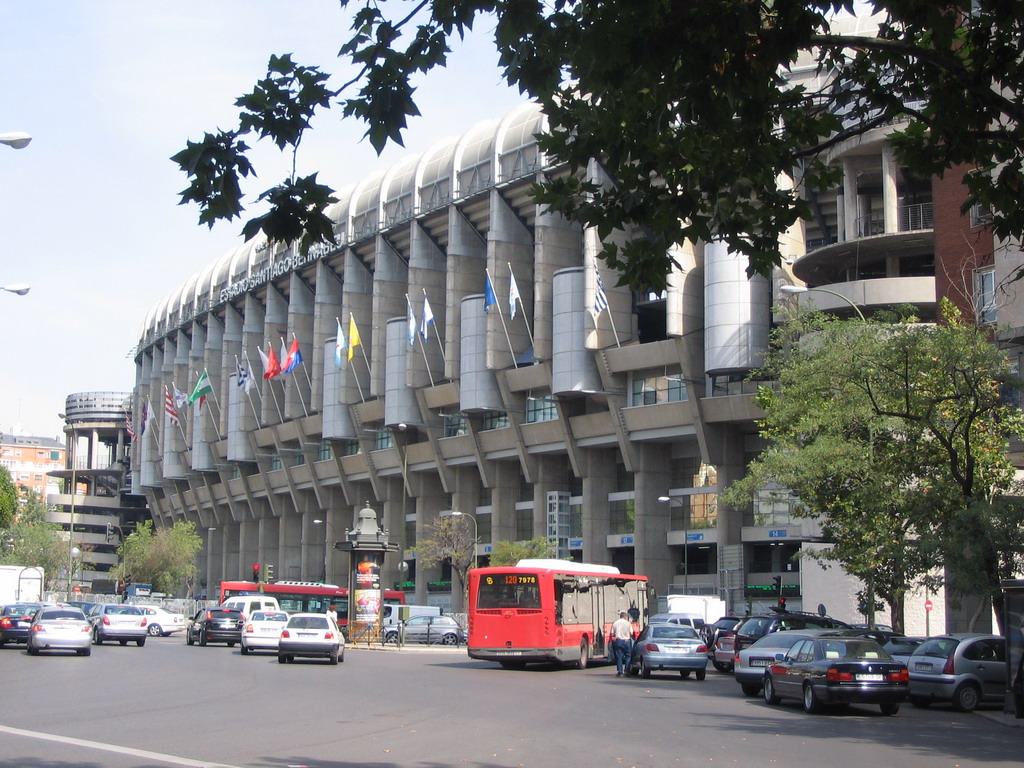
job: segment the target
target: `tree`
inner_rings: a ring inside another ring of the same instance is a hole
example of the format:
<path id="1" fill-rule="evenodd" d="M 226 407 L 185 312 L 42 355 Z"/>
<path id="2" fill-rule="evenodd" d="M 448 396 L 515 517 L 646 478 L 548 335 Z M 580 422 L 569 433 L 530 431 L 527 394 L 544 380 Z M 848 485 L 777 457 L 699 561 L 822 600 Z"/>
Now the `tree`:
<path id="1" fill-rule="evenodd" d="M 124 539 L 117 551 L 122 561 L 118 568 L 120 579 L 130 575 L 135 583 L 149 583 L 157 591 L 173 594 L 183 591 L 190 596 L 198 570 L 195 561 L 196 555 L 202 548 L 202 539 L 195 531 L 195 523 L 177 520 L 172 527 L 155 530 L 151 521 L 146 521 Z"/>
<path id="2" fill-rule="evenodd" d="M 6 467 L 0 467 L 0 528 L 6 528 L 10 526 L 13 520 L 18 507 L 18 493 L 9 471 Z"/>
<path id="3" fill-rule="evenodd" d="M 1018 65 L 1024 13 L 1021 0 L 876 0 L 877 32 L 847 31 L 836 12 L 853 10 L 855 0 L 679 3 L 668 0 L 527 0 L 422 0 L 418 4 L 340 1 L 343 9 L 354 8 L 352 34 L 338 54 L 359 73 L 337 89 L 329 87 L 330 74 L 280 55 L 271 57 L 267 77 L 235 102 L 241 109 L 238 129 L 206 133 L 172 158 L 191 179 L 181 201 L 199 203 L 201 224 L 237 217 L 244 211 L 241 179 L 254 174 L 246 138 L 267 139 L 295 154 L 317 111 L 339 106 L 344 117 L 365 121 L 368 138 L 379 153 L 389 140 L 401 144 L 408 117 L 417 115 L 414 80 L 447 63 L 449 38 L 466 34 L 482 18 L 494 24 L 494 41 L 506 79 L 543 106 L 551 130 L 539 140 L 548 157 L 566 169 L 536 185 L 534 199 L 608 236 L 613 230 L 639 229 L 641 235 L 621 247 L 607 243 L 601 256 L 635 288 L 663 288 L 671 267 L 670 244 L 720 239 L 749 258 L 750 271 L 766 275 L 782 260 L 778 240 L 796 220 L 811 218 L 814 190 L 834 186 L 838 177 L 823 155 L 830 147 L 877 127 L 908 120 L 894 142 L 900 162 L 922 178 L 968 163 L 966 212 L 975 202 L 990 207 L 998 237 L 1020 237 L 1024 230 L 1020 193 L 1024 180 L 1024 70 Z M 324 208 L 334 198 L 313 173 L 270 188 L 258 198 L 271 204 L 269 212 L 245 224 L 246 237 L 262 230 L 272 241 L 335 242 Z M 802 80 L 786 74 L 808 63 L 818 65 L 818 76 Z M 592 159 L 601 167 L 598 179 L 587 174 Z"/>
<path id="4" fill-rule="evenodd" d="M 489 558 L 489 564 L 493 566 L 514 566 L 522 559 L 540 559 L 553 558 L 556 554 L 556 546 L 548 537 L 542 536 L 527 541 L 517 542 L 506 540 L 500 541 L 495 544 Z"/>
<path id="5" fill-rule="evenodd" d="M 463 593 L 468 588 L 468 572 L 475 562 L 475 548 L 476 540 L 471 534 L 476 530 L 459 516 L 447 515 L 438 517 L 434 523 L 426 528 L 427 537 L 416 542 L 417 560 L 424 565 L 428 565 L 444 562 L 451 565 L 452 572 L 456 577 Z"/>
<path id="6" fill-rule="evenodd" d="M 760 431 L 772 445 L 750 464 L 747 476 L 722 494 L 724 503 L 736 504 L 774 483 L 792 491 L 799 500 L 794 515 L 821 520 L 824 537 L 835 545 L 826 555 L 869 586 L 865 600 L 880 596 L 889 603 L 894 627 L 902 627 L 903 595 L 936 568 L 945 568 L 952 589 L 962 595 L 974 595 L 1001 607 L 999 582 L 1024 564 L 1024 506 L 1013 494 L 1020 493 L 1008 455 L 1010 439 L 1024 433 L 1024 416 L 1002 396 L 1004 386 L 1019 386 L 1005 358 L 980 329 L 964 323 L 950 301 L 941 302 L 942 324 L 927 327 L 908 319 L 900 323 L 842 321 L 817 313 L 797 316 L 776 331 L 773 350 L 760 377 L 778 381 L 777 387 L 762 387 L 756 399 L 765 412 Z"/>
<path id="7" fill-rule="evenodd" d="M 56 591 L 61 580 L 60 571 L 68 566 L 68 541 L 62 536 L 60 526 L 43 521 L 19 517 L 18 521 L 0 533 L 0 564 L 42 568 L 44 575 L 44 591 Z"/>

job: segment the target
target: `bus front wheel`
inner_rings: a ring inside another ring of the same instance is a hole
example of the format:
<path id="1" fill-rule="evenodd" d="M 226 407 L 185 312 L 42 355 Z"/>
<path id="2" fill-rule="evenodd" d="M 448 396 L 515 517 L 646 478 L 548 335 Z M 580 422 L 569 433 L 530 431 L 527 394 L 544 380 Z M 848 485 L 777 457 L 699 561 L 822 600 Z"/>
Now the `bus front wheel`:
<path id="1" fill-rule="evenodd" d="M 581 641 L 579 658 L 577 666 L 582 670 L 587 668 L 590 653 L 589 650 L 589 642 L 585 639 Z"/>

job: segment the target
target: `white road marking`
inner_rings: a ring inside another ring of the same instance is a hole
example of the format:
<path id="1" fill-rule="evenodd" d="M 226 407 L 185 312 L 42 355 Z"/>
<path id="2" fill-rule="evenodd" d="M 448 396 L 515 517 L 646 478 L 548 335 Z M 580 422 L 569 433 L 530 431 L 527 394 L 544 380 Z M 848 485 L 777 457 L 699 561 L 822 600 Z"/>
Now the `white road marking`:
<path id="1" fill-rule="evenodd" d="M 0 732 L 23 737 L 83 747 L 130 756 L 159 761 L 188 768 L 239 768 L 231 765 L 197 760 L 166 754 L 114 745 L 35 731 L 21 729 L 0 725 Z"/>

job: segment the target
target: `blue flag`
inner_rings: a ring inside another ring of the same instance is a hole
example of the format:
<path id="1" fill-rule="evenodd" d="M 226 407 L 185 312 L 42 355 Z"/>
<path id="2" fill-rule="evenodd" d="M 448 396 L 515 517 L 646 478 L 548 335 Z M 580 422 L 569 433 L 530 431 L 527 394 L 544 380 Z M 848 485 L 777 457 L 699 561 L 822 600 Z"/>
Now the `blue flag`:
<path id="1" fill-rule="evenodd" d="M 498 302 L 489 275 L 485 273 L 486 282 L 485 287 L 484 310 L 485 312 L 489 312 L 490 307 L 497 306 Z"/>

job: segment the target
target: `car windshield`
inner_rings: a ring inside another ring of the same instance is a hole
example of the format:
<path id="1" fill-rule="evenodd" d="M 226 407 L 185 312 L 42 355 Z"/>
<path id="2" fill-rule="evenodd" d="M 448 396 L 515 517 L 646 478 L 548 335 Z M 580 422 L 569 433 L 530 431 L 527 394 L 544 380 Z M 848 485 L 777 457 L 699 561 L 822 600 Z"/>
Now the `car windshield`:
<path id="1" fill-rule="evenodd" d="M 945 659 L 955 650 L 958 644 L 957 640 L 953 638 L 940 638 L 927 641 L 921 644 L 912 654 L 916 656 L 925 656 Z"/>
<path id="2" fill-rule="evenodd" d="M 697 637 L 697 633 L 692 628 L 670 624 L 652 625 L 650 628 L 650 637 L 661 639 L 672 639 L 679 638 L 692 639 Z"/>

